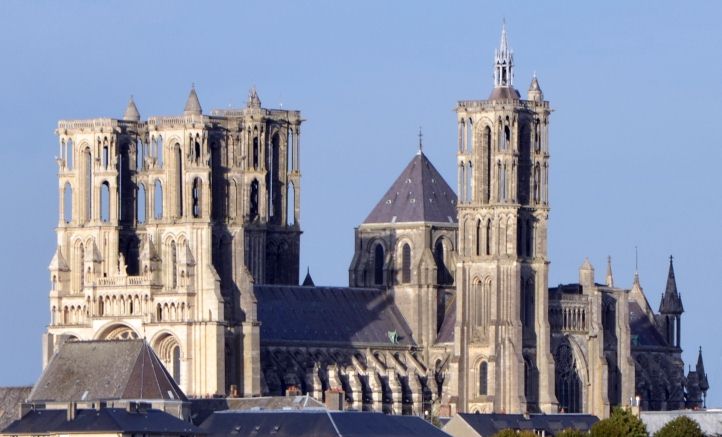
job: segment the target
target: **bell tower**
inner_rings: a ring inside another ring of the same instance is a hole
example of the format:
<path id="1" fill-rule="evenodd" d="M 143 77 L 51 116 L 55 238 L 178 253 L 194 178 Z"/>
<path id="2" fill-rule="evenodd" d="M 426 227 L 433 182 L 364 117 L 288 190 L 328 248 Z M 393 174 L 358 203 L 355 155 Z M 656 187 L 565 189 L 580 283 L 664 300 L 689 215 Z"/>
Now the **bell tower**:
<path id="1" fill-rule="evenodd" d="M 458 411 L 520 413 L 528 411 L 556 412 L 556 400 L 554 396 L 554 366 L 550 351 L 550 336 L 548 320 L 548 289 L 547 224 L 549 208 L 547 190 L 549 153 L 547 132 L 550 109 L 544 98 L 536 76 L 532 80 L 527 100 L 522 100 L 514 85 L 514 58 L 503 26 L 499 48 L 494 53 L 494 88 L 487 100 L 459 101 L 456 108 L 458 127 L 458 194 L 459 250 L 456 276 L 458 284 L 454 366 L 458 367 Z"/>

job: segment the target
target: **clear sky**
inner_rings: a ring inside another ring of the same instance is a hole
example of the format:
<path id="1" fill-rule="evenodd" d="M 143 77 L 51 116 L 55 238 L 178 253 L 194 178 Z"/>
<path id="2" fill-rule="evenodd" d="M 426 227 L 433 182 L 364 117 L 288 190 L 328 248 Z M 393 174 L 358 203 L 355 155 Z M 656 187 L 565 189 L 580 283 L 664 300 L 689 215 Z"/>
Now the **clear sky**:
<path id="1" fill-rule="evenodd" d="M 555 111 L 551 118 L 550 223 L 549 237 L 550 285 L 578 280 L 578 268 L 588 256 L 603 282 L 607 254 L 612 256 L 616 285 L 631 287 L 638 245 L 640 280 L 655 311 L 666 280 L 669 254 L 675 255 L 675 271 L 685 307 L 682 330 L 685 362 L 694 363 L 701 344 L 711 385 L 709 404 L 722 407 L 722 303 L 721 288 L 722 206 L 720 193 L 722 72 L 720 2 L 593 2 L 369 1 L 135 2 L 38 2 L 0 1 L 0 165 L 2 250 L 0 254 L 0 385 L 32 384 L 41 372 L 41 335 L 48 321 L 49 263 L 54 251 L 58 201 L 55 156 L 59 151 L 54 131 L 58 119 L 120 117 L 132 93 L 143 117 L 181 113 L 191 84 L 195 83 L 204 110 L 244 104 L 249 87 L 256 85 L 264 106 L 300 109 L 305 119 L 301 135 L 302 195 L 302 270 L 309 266 L 317 285 L 345 285 L 353 248 L 353 233 L 416 151 L 418 126 L 423 126 L 425 152 L 452 186 L 456 185 L 455 163 L 456 125 L 453 109 L 457 100 L 486 98 L 492 87 L 492 55 L 505 17 L 517 67 L 515 84 L 524 96 L 534 70 Z"/>

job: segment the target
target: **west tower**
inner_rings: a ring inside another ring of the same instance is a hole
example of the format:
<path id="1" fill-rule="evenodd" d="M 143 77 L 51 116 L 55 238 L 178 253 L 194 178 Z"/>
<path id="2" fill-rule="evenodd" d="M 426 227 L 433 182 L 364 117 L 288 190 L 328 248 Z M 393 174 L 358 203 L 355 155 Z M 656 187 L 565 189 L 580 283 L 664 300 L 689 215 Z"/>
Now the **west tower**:
<path id="1" fill-rule="evenodd" d="M 197 94 L 192 88 L 181 116 L 155 116 L 143 121 L 132 98 L 122 119 L 61 120 L 58 124 L 60 151 L 58 158 L 60 210 L 57 233 L 57 249 L 50 266 L 52 287 L 50 294 L 51 321 L 45 339 L 44 362 L 48 361 L 60 341 L 146 337 L 184 391 L 192 395 L 224 394 L 234 384 L 243 395 L 260 395 L 259 328 L 253 284 L 297 284 L 300 231 L 299 111 L 263 109 L 255 89 L 250 92 L 246 107 L 203 113 Z"/>
<path id="2" fill-rule="evenodd" d="M 557 411 L 554 394 L 554 366 L 549 343 L 547 274 L 549 261 L 547 255 L 548 185 L 548 133 L 549 103 L 545 101 L 536 76 L 532 80 L 527 100 L 522 100 L 514 85 L 514 59 L 503 27 L 500 45 L 494 57 L 494 88 L 487 100 L 459 101 L 456 108 L 458 124 L 458 201 L 459 247 L 456 279 L 457 287 L 454 357 L 452 364 L 454 384 L 458 388 L 459 410 L 489 412 Z"/>

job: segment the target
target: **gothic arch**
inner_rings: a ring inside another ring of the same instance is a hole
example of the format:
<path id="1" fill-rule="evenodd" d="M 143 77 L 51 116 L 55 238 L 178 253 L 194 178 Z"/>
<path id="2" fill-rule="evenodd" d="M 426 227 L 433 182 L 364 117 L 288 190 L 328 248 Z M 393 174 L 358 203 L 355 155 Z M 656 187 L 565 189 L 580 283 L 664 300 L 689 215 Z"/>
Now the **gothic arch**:
<path id="1" fill-rule="evenodd" d="M 176 383 L 180 385 L 181 375 L 181 364 L 183 357 L 182 349 L 180 343 L 175 335 L 168 331 L 162 331 L 156 335 L 151 342 L 151 344 L 158 357 L 164 365 L 171 375 Z"/>
<path id="2" fill-rule="evenodd" d="M 98 340 L 123 340 L 136 339 L 140 338 L 138 334 L 132 328 L 125 324 L 115 322 L 111 322 L 97 332 L 95 339 Z"/>

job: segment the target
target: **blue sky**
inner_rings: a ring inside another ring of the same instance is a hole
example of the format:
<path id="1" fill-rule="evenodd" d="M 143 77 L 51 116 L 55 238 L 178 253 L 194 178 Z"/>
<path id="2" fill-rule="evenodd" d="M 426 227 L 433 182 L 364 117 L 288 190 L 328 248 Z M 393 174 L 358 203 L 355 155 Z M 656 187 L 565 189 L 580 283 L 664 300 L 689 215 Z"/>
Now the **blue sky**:
<path id="1" fill-rule="evenodd" d="M 204 110 L 244 104 L 249 87 L 256 85 L 264 106 L 300 109 L 306 121 L 302 129 L 302 271 L 309 265 L 316 284 L 345 285 L 353 248 L 353 231 L 416 152 L 418 126 L 423 126 L 425 151 L 450 184 L 455 187 L 455 101 L 486 98 L 492 87 L 492 54 L 498 44 L 501 20 L 506 19 L 517 67 L 515 85 L 524 95 L 534 70 L 555 111 L 551 120 L 551 210 L 549 235 L 550 285 L 576 281 L 583 257 L 589 257 L 602 281 L 607 255 L 612 255 L 617 286 L 630 286 L 634 270 L 634 246 L 639 246 L 639 274 L 650 302 L 656 310 L 665 284 L 669 254 L 675 254 L 675 270 L 685 309 L 682 331 L 685 361 L 693 363 L 701 344 L 711 382 L 710 405 L 722 405 L 722 344 L 716 336 L 722 330 L 721 221 L 718 169 L 722 152 L 718 130 L 722 113 L 720 2 L 463 2 L 379 1 L 169 2 L 40 2 L 4 1 L 0 3 L 0 186 L 4 187 L 0 226 L 4 231 L 0 263 L 0 349 L 13 358 L 0 360 L 0 385 L 32 384 L 41 370 L 41 335 L 48 320 L 48 266 L 55 244 L 53 229 L 57 222 L 56 139 L 53 132 L 58 119 L 121 116 L 129 95 L 133 94 L 143 116 L 181 113 L 191 83 L 195 83 Z"/>

